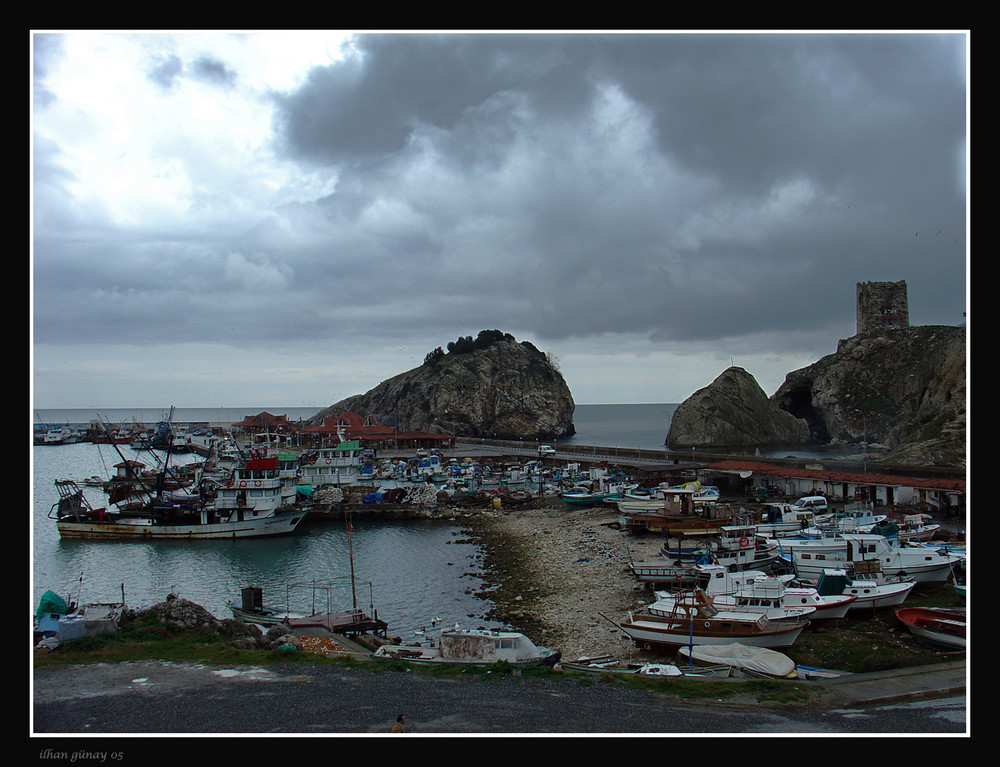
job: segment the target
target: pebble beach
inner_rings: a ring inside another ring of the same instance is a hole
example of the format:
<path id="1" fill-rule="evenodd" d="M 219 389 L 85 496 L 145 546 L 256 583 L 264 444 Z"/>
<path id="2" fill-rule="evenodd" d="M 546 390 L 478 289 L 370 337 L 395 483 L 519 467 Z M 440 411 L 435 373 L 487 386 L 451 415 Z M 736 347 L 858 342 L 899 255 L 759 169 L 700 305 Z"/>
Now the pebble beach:
<path id="1" fill-rule="evenodd" d="M 644 548 L 657 548 L 656 544 L 628 536 L 615 527 L 618 511 L 611 507 L 564 509 L 560 504 L 543 507 L 477 515 L 471 526 L 487 548 L 486 563 L 493 589 L 489 596 L 498 605 L 492 616 L 522 628 L 537 643 L 562 651 L 564 660 L 608 654 L 624 662 L 642 656 L 612 622 L 622 619 L 628 611 L 650 601 L 651 594 L 628 569 L 629 561 L 647 558 Z"/>

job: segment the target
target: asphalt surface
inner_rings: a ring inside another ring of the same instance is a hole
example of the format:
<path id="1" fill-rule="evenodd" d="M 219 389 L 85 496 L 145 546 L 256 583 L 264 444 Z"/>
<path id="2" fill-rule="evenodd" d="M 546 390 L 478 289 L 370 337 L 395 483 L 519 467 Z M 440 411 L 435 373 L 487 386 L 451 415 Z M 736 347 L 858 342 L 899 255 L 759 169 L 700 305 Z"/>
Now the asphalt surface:
<path id="1" fill-rule="evenodd" d="M 966 666 L 963 660 L 912 669 L 831 679 L 786 682 L 798 690 L 809 691 L 809 703 L 762 700 L 756 693 L 713 698 L 686 698 L 673 693 L 632 688 L 621 682 L 590 674 L 539 676 L 512 674 L 458 679 L 419 671 L 397 671 L 336 665 L 288 663 L 265 667 L 225 668 L 155 662 L 40 667 L 34 670 L 31 734 L 40 738 L 50 734 L 175 736 L 180 735 L 387 735 L 398 714 L 407 715 L 406 733 L 417 735 L 672 735 L 696 733 L 735 734 L 877 734 L 881 733 L 966 734 Z M 109 747 L 140 747 L 137 741 L 113 736 Z M 91 741 L 74 741 L 84 749 Z"/>

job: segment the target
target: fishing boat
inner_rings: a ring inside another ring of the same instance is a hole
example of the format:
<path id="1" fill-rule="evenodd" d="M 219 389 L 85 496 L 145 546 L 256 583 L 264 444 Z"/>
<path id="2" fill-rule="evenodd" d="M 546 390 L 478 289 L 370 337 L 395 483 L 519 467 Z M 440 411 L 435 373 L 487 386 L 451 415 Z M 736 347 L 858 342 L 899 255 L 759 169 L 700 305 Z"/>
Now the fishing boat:
<path id="1" fill-rule="evenodd" d="M 786 600 L 786 584 L 782 579 L 759 573 L 745 580 L 735 579 L 724 568 L 710 567 L 705 574 L 707 578 L 706 587 L 702 589 L 714 607 L 733 612 L 764 614 L 770 622 L 800 622 L 803 618 L 811 619 L 816 610 L 815 606 Z M 684 597 L 681 591 L 679 595 L 668 591 L 655 591 L 659 609 L 665 609 Z"/>
<path id="2" fill-rule="evenodd" d="M 869 568 L 863 573 L 855 572 L 852 567 L 852 575 L 845 569 L 824 569 L 815 587 L 820 596 L 852 596 L 856 598 L 849 607 L 849 611 L 868 610 L 897 606 L 902 604 L 916 585 L 916 579 L 906 576 L 887 577 L 876 569 Z"/>
<path id="3" fill-rule="evenodd" d="M 966 616 L 964 612 L 941 608 L 914 608 L 898 608 L 895 612 L 896 617 L 903 623 L 918 642 L 950 650 L 966 650 Z"/>
<path id="4" fill-rule="evenodd" d="M 731 524 L 735 517 L 735 512 L 726 505 L 713 503 L 705 503 L 696 508 L 694 499 L 699 489 L 692 487 L 677 487 L 664 491 L 664 498 L 657 508 L 637 511 L 622 511 L 619 524 L 632 534 L 663 534 L 671 536 L 688 535 L 717 535 L 722 527 Z"/>
<path id="5" fill-rule="evenodd" d="M 503 662 L 514 666 L 533 665 L 553 666 L 561 659 L 561 653 L 535 644 L 525 635 L 518 632 L 489 629 L 462 629 L 457 626 L 440 632 L 437 644 L 419 645 L 381 645 L 372 657 L 381 660 L 397 660 L 411 663 L 485 665 Z"/>
<path id="6" fill-rule="evenodd" d="M 679 647 L 677 651 L 678 658 L 684 663 L 713 666 L 728 665 L 748 675 L 756 677 L 786 679 L 798 678 L 796 663 L 786 655 L 775 650 L 736 643 L 726 645 L 700 645 Z"/>
<path id="7" fill-rule="evenodd" d="M 790 647 L 808 623 L 808 616 L 777 622 L 769 620 L 763 611 L 739 611 L 715 606 L 703 590 L 697 589 L 667 603 L 654 603 L 638 613 L 631 613 L 618 627 L 642 649 L 669 648 L 673 649 L 687 644 L 718 645 L 737 643 L 761 647 L 776 648 Z"/>
<path id="8" fill-rule="evenodd" d="M 272 508 L 260 510 L 252 506 L 225 511 L 200 497 L 190 496 L 191 500 L 182 500 L 164 494 L 140 504 L 127 504 L 121 507 L 94 508 L 73 480 L 57 480 L 56 485 L 60 498 L 50 509 L 49 517 L 55 520 L 58 532 L 63 537 L 99 539 L 209 539 L 255 537 L 292 533 L 305 516 L 305 511 L 295 508 Z"/>
<path id="9" fill-rule="evenodd" d="M 595 491 L 583 486 L 575 486 L 561 493 L 560 497 L 567 508 L 583 508 L 602 505 L 608 494 L 605 492 Z"/>
<path id="10" fill-rule="evenodd" d="M 792 553 L 792 565 L 798 577 L 817 581 L 824 569 L 832 567 L 843 567 L 860 562 L 879 561 L 881 571 L 887 575 L 910 575 L 919 583 L 938 583 L 946 581 L 961 561 L 961 557 L 941 552 L 918 545 L 905 545 L 877 535 L 844 534 L 835 539 L 820 539 L 816 542 L 821 546 L 828 542 L 841 541 L 832 548 L 809 549 L 807 541 L 799 541 Z M 780 543 L 783 549 L 788 539 L 781 539 Z"/>
<path id="11" fill-rule="evenodd" d="M 731 571 L 754 569 L 759 570 L 767 569 L 778 560 L 780 553 L 779 544 L 775 540 L 758 536 L 756 525 L 723 525 L 718 528 L 719 537 L 713 548 L 713 561 Z"/>
<path id="12" fill-rule="evenodd" d="M 915 514 L 913 515 L 905 515 L 898 524 L 898 530 L 896 534 L 899 540 L 907 542 L 918 542 L 922 543 L 930 541 L 941 529 L 941 525 L 929 521 L 933 518 L 925 514 Z"/>
<path id="13" fill-rule="evenodd" d="M 845 616 L 856 599 L 853 595 L 837 594 L 821 595 L 815 587 L 797 585 L 792 582 L 793 576 L 772 576 L 760 571 L 742 571 L 732 572 L 716 565 L 697 567 L 701 574 L 699 585 L 719 605 L 736 604 L 750 609 L 762 606 L 803 609 L 811 609 L 810 626 L 830 628 L 837 625 Z M 662 593 L 656 592 L 659 598 Z"/>
<path id="14" fill-rule="evenodd" d="M 799 534 L 804 530 L 812 526 L 815 518 L 812 510 L 794 506 L 786 503 L 767 503 L 762 506 L 761 516 L 756 525 L 758 535 L 769 537 L 780 537 Z"/>

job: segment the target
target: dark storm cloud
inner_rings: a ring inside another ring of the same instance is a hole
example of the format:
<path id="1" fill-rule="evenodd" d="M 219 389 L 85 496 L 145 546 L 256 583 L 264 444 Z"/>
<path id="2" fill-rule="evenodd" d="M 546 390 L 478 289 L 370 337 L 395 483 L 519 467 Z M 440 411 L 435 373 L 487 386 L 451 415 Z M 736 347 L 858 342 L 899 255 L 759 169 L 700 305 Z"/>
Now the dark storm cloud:
<path id="1" fill-rule="evenodd" d="M 357 257 L 395 265 L 379 274 L 390 296 L 422 292 L 440 306 L 467 295 L 518 311 L 530 305 L 530 328 L 545 338 L 640 330 L 665 339 L 698 339 L 836 324 L 850 331 L 855 281 L 906 278 L 927 317 L 950 322 L 963 295 L 964 199 L 955 174 L 965 129 L 962 38 L 930 35 L 361 35 L 347 60 L 313 71 L 303 87 L 278 99 L 281 133 L 289 156 L 342 169 L 338 191 L 323 203 L 333 239 Z M 388 236 L 339 240 L 377 200 L 395 199 L 413 217 Z M 948 229 L 953 239 L 914 240 L 914 228 Z M 498 302 L 501 295 L 518 295 L 522 301 Z M 441 255 L 459 247 L 466 258 Z"/>
<path id="2" fill-rule="evenodd" d="M 155 156 L 186 163 L 194 190 L 177 216 L 114 226 L 111 213 L 70 193 L 72 176 L 56 142 L 35 145 L 35 216 L 36 338 L 71 344 L 94 338 L 135 341 L 393 339 L 412 332 L 418 357 L 456 337 L 495 327 L 539 340 L 640 333 L 666 346 L 686 341 L 707 349 L 720 339 L 766 337 L 774 354 L 805 348 L 817 358 L 853 330 L 856 281 L 906 279 L 914 324 L 958 323 L 965 302 L 965 198 L 960 171 L 965 138 L 963 35 L 373 35 L 354 37 L 343 61 L 312 69 L 299 85 L 273 97 L 278 158 L 301 175 L 233 175 L 245 186 L 215 187 L 213 157 L 224 153 L 229 171 L 258 161 L 238 141 L 197 143 L 193 137 L 202 115 L 177 114 L 192 136 L 158 144 Z M 227 87 L 227 97 L 247 83 L 244 69 L 211 54 L 180 57 L 163 47 L 148 72 L 171 99 L 183 90 L 166 87 L 187 76 Z M 254 193 L 281 187 L 285 178 L 305 179 L 269 207 L 258 206 Z M 250 211 L 218 222 L 206 213 L 215 207 Z"/>

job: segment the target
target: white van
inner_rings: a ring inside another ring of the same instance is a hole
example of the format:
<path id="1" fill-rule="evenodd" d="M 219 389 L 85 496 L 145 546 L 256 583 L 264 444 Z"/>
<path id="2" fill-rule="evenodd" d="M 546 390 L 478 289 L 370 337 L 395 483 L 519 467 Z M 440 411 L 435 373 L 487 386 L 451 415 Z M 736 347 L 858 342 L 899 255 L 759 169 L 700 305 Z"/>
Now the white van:
<path id="1" fill-rule="evenodd" d="M 549 455 L 554 455 L 557 451 L 549 445 L 540 445 L 538 449 L 538 453 L 540 456 Z"/>
<path id="2" fill-rule="evenodd" d="M 794 505 L 796 509 L 805 509 L 822 512 L 828 510 L 828 504 L 826 498 L 822 496 L 805 496 L 796 501 Z"/>

